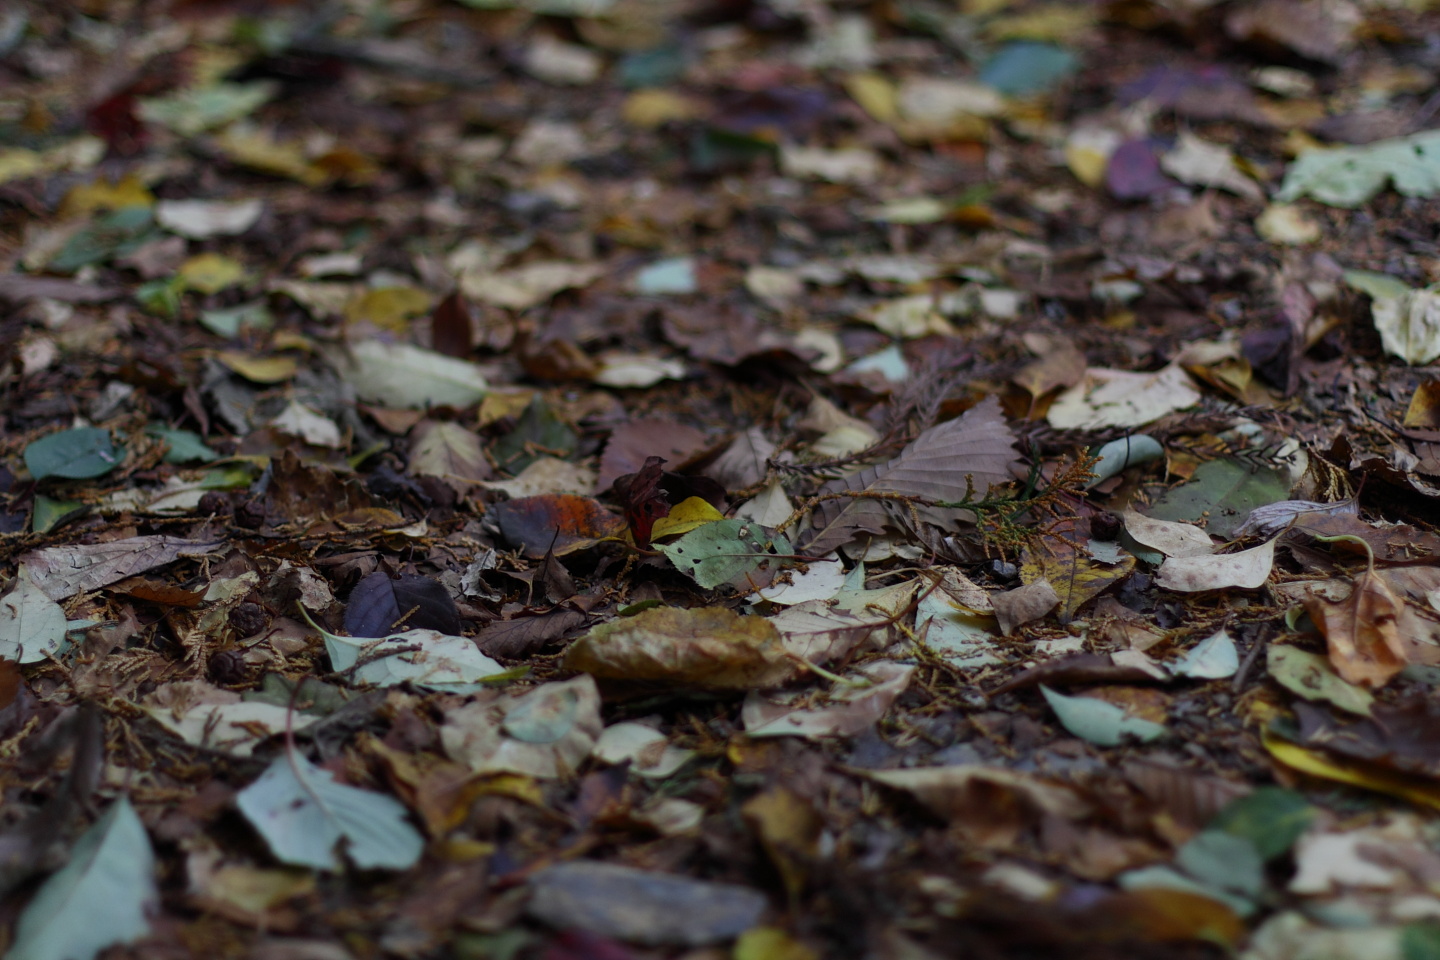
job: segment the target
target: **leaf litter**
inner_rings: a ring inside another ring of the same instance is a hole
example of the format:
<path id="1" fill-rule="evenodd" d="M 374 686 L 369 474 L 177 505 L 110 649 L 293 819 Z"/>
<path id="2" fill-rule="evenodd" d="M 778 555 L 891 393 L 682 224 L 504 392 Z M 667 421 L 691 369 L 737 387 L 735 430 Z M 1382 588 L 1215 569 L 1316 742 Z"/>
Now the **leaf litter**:
<path id="1" fill-rule="evenodd" d="M 417 3 L 338 21 L 296 4 L 195 13 L 88 3 L 81 16 L 24 1 L 0 18 L 6 145 L 0 152 L 0 299 L 0 731 L 9 955 L 677 957 L 1022 956 L 1431 956 L 1440 937 L 1433 891 L 1440 571 L 1432 498 L 1440 495 L 1440 425 L 1425 365 L 1436 357 L 1435 273 L 1422 229 L 1436 200 L 1425 5 L 1307 2 L 1073 6 L 1019 0 L 951 5 Z"/>

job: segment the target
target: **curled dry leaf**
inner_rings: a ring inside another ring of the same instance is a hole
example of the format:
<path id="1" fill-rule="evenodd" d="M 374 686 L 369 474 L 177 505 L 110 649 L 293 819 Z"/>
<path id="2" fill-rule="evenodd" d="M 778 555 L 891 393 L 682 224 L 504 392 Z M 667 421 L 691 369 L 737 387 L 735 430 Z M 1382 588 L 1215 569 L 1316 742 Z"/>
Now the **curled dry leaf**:
<path id="1" fill-rule="evenodd" d="M 796 665 L 788 656 L 777 628 L 765 618 L 741 616 L 723 607 L 689 609 L 658 607 L 597 626 L 570 647 L 563 662 L 566 669 L 580 671 L 607 680 L 661 683 L 667 686 L 720 690 L 737 690 L 771 687 L 782 683 L 796 672 Z"/>

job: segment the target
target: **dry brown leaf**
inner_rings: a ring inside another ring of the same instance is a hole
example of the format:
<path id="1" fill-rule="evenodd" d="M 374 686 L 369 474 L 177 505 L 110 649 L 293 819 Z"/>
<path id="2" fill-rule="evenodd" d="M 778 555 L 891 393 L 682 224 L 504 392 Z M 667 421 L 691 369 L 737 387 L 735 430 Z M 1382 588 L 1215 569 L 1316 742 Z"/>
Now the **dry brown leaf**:
<path id="1" fill-rule="evenodd" d="M 1015 459 L 1015 439 L 1002 414 L 998 401 L 992 396 L 957 418 L 925 430 L 892 461 L 825 484 L 820 493 L 889 494 L 941 501 L 962 501 L 968 494 L 982 498 L 990 486 L 1011 482 L 1010 467 Z M 911 524 L 910 511 L 897 501 L 869 496 L 847 496 L 820 502 L 813 511 L 815 532 L 805 545 L 805 550 L 819 556 L 848 544 L 865 533 L 881 534 L 887 525 L 908 528 Z M 915 514 L 924 522 L 950 526 L 973 519 L 969 511 L 948 508 L 918 507 Z"/>
<path id="2" fill-rule="evenodd" d="M 1305 608 L 1327 639 L 1330 659 L 1337 673 L 1348 682 L 1376 688 L 1383 686 L 1407 665 L 1405 646 L 1399 632 L 1399 620 L 1403 605 L 1380 576 L 1372 571 L 1366 571 L 1355 578 L 1354 588 L 1348 598 L 1334 602 L 1312 594 L 1304 600 Z"/>

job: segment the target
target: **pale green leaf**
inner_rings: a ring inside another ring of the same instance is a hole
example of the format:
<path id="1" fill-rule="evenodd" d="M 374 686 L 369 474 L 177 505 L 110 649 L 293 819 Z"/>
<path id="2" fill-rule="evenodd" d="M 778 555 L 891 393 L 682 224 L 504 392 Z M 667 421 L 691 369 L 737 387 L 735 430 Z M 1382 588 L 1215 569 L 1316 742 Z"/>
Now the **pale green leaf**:
<path id="1" fill-rule="evenodd" d="M 0 657 L 25 663 L 37 662 L 58 651 L 65 638 L 67 621 L 63 609 L 46 595 L 34 581 L 28 568 L 22 564 L 19 568 L 16 585 L 0 602 Z"/>
<path id="2" fill-rule="evenodd" d="M 1440 131 L 1430 130 L 1410 136 L 1390 139 L 1360 146 L 1309 150 L 1299 155 L 1287 171 L 1276 200 L 1285 204 L 1306 195 L 1331 206 L 1356 207 L 1367 201 L 1392 181 L 1397 192 L 1405 196 L 1431 196 L 1440 191 Z"/>
<path id="3" fill-rule="evenodd" d="M 77 842 L 65 867 L 47 880 L 19 918 L 7 960 L 89 960 L 113 944 L 131 942 L 150 932 L 145 913 L 155 907 L 158 899 L 154 875 L 154 856 L 145 829 L 127 798 L 121 796 Z"/>
<path id="4" fill-rule="evenodd" d="M 279 756 L 259 779 L 237 795 L 237 806 L 265 840 L 273 854 L 282 862 L 327 870 L 339 868 L 336 845 L 342 838 L 348 841 L 345 850 L 349 860 L 362 869 L 405 869 L 417 862 L 425 846 L 421 834 L 406 821 L 406 808 L 390 796 L 334 783 L 330 771 L 314 766 L 297 753 Z"/>
<path id="5" fill-rule="evenodd" d="M 1128 737 L 1143 742 L 1151 741 L 1167 734 L 1164 726 L 1127 714 L 1121 707 L 1098 699 L 1087 697 L 1073 697 L 1060 694 L 1042 685 L 1041 692 L 1066 730 L 1085 741 L 1101 746 L 1118 746 Z"/>

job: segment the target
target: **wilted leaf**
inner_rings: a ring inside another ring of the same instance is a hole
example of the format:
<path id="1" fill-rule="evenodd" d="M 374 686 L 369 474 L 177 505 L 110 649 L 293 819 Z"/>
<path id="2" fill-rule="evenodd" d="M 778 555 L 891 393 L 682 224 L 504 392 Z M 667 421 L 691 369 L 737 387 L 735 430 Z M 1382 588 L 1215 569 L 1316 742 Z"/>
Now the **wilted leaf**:
<path id="1" fill-rule="evenodd" d="M 1122 370 L 1095 368 L 1088 369 L 1083 381 L 1061 393 L 1048 409 L 1047 420 L 1056 429 L 1081 429 L 1096 430 L 1117 427 L 1131 428 L 1144 426 L 1170 413 L 1193 406 L 1200 401 L 1201 395 L 1184 369 L 1175 363 L 1153 373 L 1140 373 Z"/>
<path id="2" fill-rule="evenodd" d="M 766 618 L 738 615 L 723 607 L 685 609 L 661 606 L 599 625 L 571 645 L 564 658 L 565 669 L 586 672 L 602 679 L 663 684 L 667 686 L 719 690 L 739 690 L 777 686 L 795 673 L 797 665 L 788 657 L 776 627 Z"/>
<path id="3" fill-rule="evenodd" d="M 802 699 L 810 704 L 811 698 L 784 694 L 770 694 L 753 691 L 746 698 L 740 718 L 749 737 L 801 736 L 810 739 L 857 735 L 881 719 L 908 686 L 915 666 L 887 661 L 872 661 L 859 668 L 849 677 L 859 685 L 834 687 L 823 704 L 798 707 L 794 701 Z"/>
<path id="4" fill-rule="evenodd" d="M 1152 518 L 1127 509 L 1123 516 L 1126 531 L 1137 543 L 1158 551 L 1168 557 L 1190 557 L 1207 556 L 1214 553 L 1215 546 L 1210 537 L 1204 530 L 1192 524 Z"/>
<path id="5" fill-rule="evenodd" d="M 1018 627 L 1048 615 L 1061 604 L 1061 598 L 1050 581 L 1042 576 L 1023 586 L 994 594 L 991 598 L 1002 634 L 1011 634 Z"/>
<path id="6" fill-rule="evenodd" d="M 1182 660 L 1170 667 L 1176 674 L 1199 679 L 1218 679 L 1233 676 L 1238 669 L 1239 659 L 1234 641 L 1224 629 L 1203 640 L 1189 651 Z"/>
<path id="7" fill-rule="evenodd" d="M 174 233 L 191 239 L 202 240 L 217 236 L 227 236 L 243 234 L 257 222 L 264 211 L 264 202 L 258 199 L 240 201 L 162 200 L 157 203 L 154 212 L 155 222 Z"/>
<path id="8" fill-rule="evenodd" d="M 629 761 L 631 772 L 650 779 L 662 779 L 670 776 L 694 756 L 696 752 L 669 746 L 665 735 L 652 727 L 637 722 L 623 722 L 607 726 L 594 748 L 594 756 L 603 762 L 614 765 Z"/>
<path id="9" fill-rule="evenodd" d="M 407 472 L 417 475 L 439 477 L 445 480 L 459 493 L 463 493 L 473 483 L 487 480 L 494 474 L 478 436 L 458 423 L 447 421 L 432 421 L 426 420 L 417 425 L 411 433 Z"/>
<path id="10" fill-rule="evenodd" d="M 20 559 L 29 565 L 34 581 L 50 599 L 58 601 L 78 593 L 92 591 L 129 576 L 169 563 L 182 556 L 201 556 L 223 550 L 228 545 L 223 541 L 193 541 L 161 535 L 137 537 L 88 545 L 76 544 L 47 548 L 23 555 Z"/>
<path id="11" fill-rule="evenodd" d="M 651 539 L 683 535 L 706 524 L 725 519 L 723 515 L 709 502 L 699 497 L 689 497 L 673 507 L 666 515 L 656 520 L 651 529 Z"/>
<path id="12" fill-rule="evenodd" d="M 1153 519 L 1173 521 L 1206 521 L 1206 532 L 1214 536 L 1229 537 L 1254 508 L 1286 499 L 1289 493 L 1289 482 L 1279 472 L 1268 468 L 1254 469 L 1238 461 L 1222 459 L 1201 464 L 1190 481 L 1168 490 L 1148 511 Z"/>
<path id="13" fill-rule="evenodd" d="M 1305 651 L 1290 645 L 1273 644 L 1267 648 L 1267 669 L 1277 682 L 1292 692 L 1307 699 L 1328 701 L 1343 710 L 1368 717 L 1374 698 L 1369 692 L 1340 678 L 1327 657 Z"/>
<path id="14" fill-rule="evenodd" d="M 705 523 L 673 542 L 655 547 L 679 569 L 707 590 L 726 584 L 748 593 L 768 585 L 782 564 L 779 554 L 789 554 L 789 541 L 755 524 L 736 518 Z"/>
<path id="15" fill-rule="evenodd" d="M 316 767 L 292 750 L 274 760 L 262 776 L 235 797 L 238 808 L 265 840 L 271 851 L 280 861 L 325 870 L 337 870 L 340 865 L 336 845 L 342 838 L 346 840 L 345 852 L 350 861 L 362 869 L 407 869 L 419 859 L 425 845 L 422 837 L 406 819 L 406 808 L 391 797 L 333 782 L 330 771 Z"/>
<path id="16" fill-rule="evenodd" d="M 75 845 L 68 863 L 41 886 L 16 923 L 14 938 L 6 955 L 7 960 L 91 960 L 102 950 L 114 944 L 132 942 L 151 930 L 147 914 L 157 909 L 159 897 L 155 881 L 155 858 L 145 829 L 126 796 L 121 796 Z"/>
<path id="17" fill-rule="evenodd" d="M 1343 600 L 1332 601 L 1316 595 L 1309 596 L 1303 602 L 1308 612 L 1328 641 L 1330 660 L 1339 676 L 1348 682 L 1376 688 L 1383 686 L 1407 665 L 1407 649 L 1399 634 L 1402 604 L 1383 579 L 1370 570 L 1356 576 L 1351 594 Z"/>
<path id="18" fill-rule="evenodd" d="M 1315 819 L 1317 812 L 1299 793 L 1279 787 L 1267 786 L 1259 788 L 1227 805 L 1210 824 L 1211 828 L 1223 831 L 1248 840 L 1264 860 L 1271 860 L 1288 851 Z"/>
<path id="19" fill-rule="evenodd" d="M 1042 685 L 1041 692 L 1064 727 L 1075 736 L 1100 746 L 1118 746 L 1128 738 L 1147 743 L 1167 734 L 1165 726 L 1129 715 L 1122 707 L 1091 697 L 1061 695 Z"/>
<path id="20" fill-rule="evenodd" d="M 577 928 L 639 944 L 699 947 L 727 940 L 756 925 L 768 906 L 766 897 L 759 891 L 733 884 L 702 881 L 671 873 L 642 870 L 618 864 L 579 860 L 547 867 L 533 875 L 528 910 L 530 915 L 558 929 Z M 599 951 L 586 951 L 586 956 L 601 958 Z"/>
<path id="21" fill-rule="evenodd" d="M 990 398 L 955 419 L 925 430 L 892 461 L 831 482 L 821 488 L 821 494 L 895 494 L 906 497 L 955 502 L 964 500 L 968 493 L 983 498 L 990 486 L 1011 482 L 1010 467 L 1015 458 L 1013 436 L 1000 411 L 998 401 Z M 898 505 L 868 496 L 844 496 L 817 504 L 812 522 L 816 531 L 803 546 L 808 553 L 822 556 L 868 533 L 881 534 L 887 525 L 909 526 L 909 511 Z M 945 508 L 918 507 L 921 520 L 943 526 L 968 516 L 968 511 Z"/>
<path id="22" fill-rule="evenodd" d="M 48 435 L 27 445 L 24 451 L 24 461 L 33 479 L 38 481 L 52 476 L 68 479 L 87 479 L 101 476 L 111 471 L 124 460 L 125 449 L 114 444 L 108 431 L 97 428 L 75 428 Z"/>

